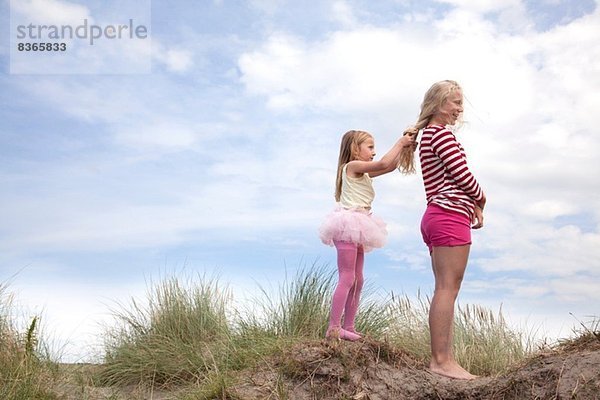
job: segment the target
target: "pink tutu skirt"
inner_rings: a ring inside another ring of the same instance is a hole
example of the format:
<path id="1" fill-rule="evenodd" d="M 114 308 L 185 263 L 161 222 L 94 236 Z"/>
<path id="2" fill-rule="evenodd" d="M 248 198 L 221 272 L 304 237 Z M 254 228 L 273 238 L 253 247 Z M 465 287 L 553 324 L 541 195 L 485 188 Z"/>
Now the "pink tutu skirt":
<path id="1" fill-rule="evenodd" d="M 382 219 L 374 215 L 369 211 L 361 209 L 347 209 L 340 207 L 335 210 L 326 216 L 319 230 L 321 241 L 327 245 L 334 246 L 334 241 L 339 241 L 352 242 L 363 246 L 365 252 L 371 251 L 374 248 L 380 248 L 384 246 L 387 238 L 386 224 Z"/>

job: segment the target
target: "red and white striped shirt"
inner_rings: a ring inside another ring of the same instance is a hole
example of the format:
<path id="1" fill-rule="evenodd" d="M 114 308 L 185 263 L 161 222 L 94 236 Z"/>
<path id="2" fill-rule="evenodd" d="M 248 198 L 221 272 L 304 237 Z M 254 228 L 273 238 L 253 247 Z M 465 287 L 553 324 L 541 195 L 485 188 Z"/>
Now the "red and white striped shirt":
<path id="1" fill-rule="evenodd" d="M 431 125 L 424 129 L 421 139 L 419 153 L 423 179 L 428 204 L 435 204 L 445 209 L 461 213 L 471 218 L 474 212 L 475 203 L 483 198 L 484 194 L 476 179 L 468 169 L 465 152 L 462 146 L 456 139 L 455 135 L 445 127 L 437 125 Z"/>

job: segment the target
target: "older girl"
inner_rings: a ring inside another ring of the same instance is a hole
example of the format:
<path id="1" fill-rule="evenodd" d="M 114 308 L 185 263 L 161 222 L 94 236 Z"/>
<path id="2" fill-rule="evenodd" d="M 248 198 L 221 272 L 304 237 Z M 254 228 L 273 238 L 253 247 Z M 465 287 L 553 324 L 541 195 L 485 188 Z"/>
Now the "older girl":
<path id="1" fill-rule="evenodd" d="M 427 200 L 427 207 L 421 222 L 421 230 L 424 241 L 429 249 L 435 282 L 435 291 L 430 305 L 429 320 L 431 339 L 431 353 L 430 370 L 438 374 L 459 379 L 472 379 L 476 377 L 463 368 L 455 361 L 452 351 L 454 307 L 467 264 L 471 242 L 471 230 L 483 227 L 483 210 L 487 199 L 479 184 L 468 168 L 465 151 L 450 128 L 461 118 L 463 110 L 463 97 L 461 88 L 455 81 L 445 80 L 434 84 L 425 94 L 417 124 L 406 132 L 410 136 L 416 136 L 422 130 L 419 152 L 422 174 Z M 399 168 L 404 173 L 414 173 L 413 151 L 403 151 Z"/>

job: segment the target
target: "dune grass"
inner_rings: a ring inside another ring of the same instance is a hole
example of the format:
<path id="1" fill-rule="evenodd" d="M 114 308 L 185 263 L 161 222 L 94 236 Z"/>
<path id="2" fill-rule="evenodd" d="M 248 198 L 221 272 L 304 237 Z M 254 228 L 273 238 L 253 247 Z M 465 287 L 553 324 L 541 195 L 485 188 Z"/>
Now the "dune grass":
<path id="1" fill-rule="evenodd" d="M 496 313 L 479 305 L 459 306 L 455 319 L 454 340 L 453 349 L 455 356 L 463 366 L 476 375 L 493 375 L 506 370 L 517 363 L 523 360 L 535 350 L 534 339 L 530 333 L 519 331 L 509 327 L 500 309 Z"/>
<path id="2" fill-rule="evenodd" d="M 577 320 L 580 326 L 573 328 L 571 337 L 559 340 L 555 348 L 560 351 L 568 351 L 574 349 L 584 348 L 590 345 L 600 345 L 600 317 L 596 316 L 587 316 L 588 320 L 583 322 L 578 319 Z"/>
<path id="3" fill-rule="evenodd" d="M 22 332 L 16 327 L 14 311 L 13 298 L 5 284 L 0 284 L 0 399 L 7 400 L 38 400 L 55 399 L 54 395 L 48 391 L 49 383 L 53 378 L 56 365 L 49 360 L 48 352 L 44 348 L 44 343 L 39 337 L 39 316 L 33 317 L 26 328 Z"/>
<path id="4" fill-rule="evenodd" d="M 484 307 L 477 305 L 459 305 L 455 311 L 453 352 L 458 363 L 475 375 L 493 375 L 504 371 L 511 366 L 527 357 L 535 347 L 532 333 L 518 331 L 510 327 L 505 320 L 500 309 L 496 313 Z M 392 294 L 389 306 L 395 320 L 390 327 L 389 339 L 395 345 L 406 350 L 418 359 L 428 360 L 430 356 L 430 341 L 428 321 L 428 313 L 430 302 L 430 298 L 418 292 L 415 298 L 411 299 L 407 295 L 399 296 Z"/>
<path id="5" fill-rule="evenodd" d="M 238 372 L 266 361 L 271 355 L 282 354 L 298 341 L 323 338 L 328 322 L 330 303 L 337 277 L 332 267 L 313 265 L 299 269 L 295 276 L 286 279 L 274 292 L 261 287 L 256 298 L 243 310 L 233 309 L 230 290 L 215 279 L 170 277 L 150 287 L 144 302 L 133 300 L 113 311 L 119 326 L 108 329 L 105 362 L 101 376 L 103 382 L 114 385 L 139 384 L 163 387 L 182 387 L 195 388 L 183 398 L 231 398 L 228 388 L 234 382 Z M 525 358 L 532 350 L 526 337 L 508 327 L 500 310 L 496 313 L 475 304 L 458 307 L 455 322 L 455 337 L 454 350 L 457 360 L 475 374 L 492 375 Z M 430 298 L 418 294 L 415 300 L 403 295 L 378 296 L 375 290 L 367 288 L 364 293 L 356 325 L 359 330 L 376 340 L 384 340 L 423 361 L 429 359 L 428 307 Z"/>
<path id="6" fill-rule="evenodd" d="M 301 269 L 291 281 L 287 276 L 276 294 L 260 286 L 260 295 L 252 300 L 252 308 L 238 314 L 240 317 L 238 323 L 239 331 L 244 335 L 254 335 L 272 337 L 301 338 L 315 338 L 323 336 L 326 330 L 328 315 L 328 301 L 332 294 L 333 280 L 333 275 L 324 268 L 314 266 L 310 269 Z"/>
<path id="7" fill-rule="evenodd" d="M 217 281 L 200 277 L 196 280 L 183 280 L 173 276 L 150 288 L 146 301 L 143 305 L 133 299 L 129 306 L 122 306 L 119 310 L 115 310 L 115 316 L 119 322 L 118 327 L 109 331 L 106 340 L 105 368 L 102 374 L 102 381 L 111 384 L 136 384 L 140 383 L 164 386 L 179 385 L 184 383 L 205 381 L 215 372 L 223 368 L 227 369 L 228 359 L 232 352 L 230 348 L 234 343 L 226 313 L 230 297 L 227 290 L 218 285 Z"/>
<path id="8" fill-rule="evenodd" d="M 275 294 L 260 286 L 260 296 L 254 299 L 252 303 L 252 309 L 240 314 L 238 321 L 239 332 L 245 335 L 254 335 L 293 339 L 319 339 L 324 337 L 328 326 L 331 300 L 337 281 L 337 272 L 328 267 L 314 264 L 299 269 L 293 278 L 286 278 Z M 391 322 L 386 305 L 375 300 L 374 289 L 367 284 L 363 290 L 360 313 L 357 317 L 356 326 L 362 332 L 374 337 L 381 338 Z"/>

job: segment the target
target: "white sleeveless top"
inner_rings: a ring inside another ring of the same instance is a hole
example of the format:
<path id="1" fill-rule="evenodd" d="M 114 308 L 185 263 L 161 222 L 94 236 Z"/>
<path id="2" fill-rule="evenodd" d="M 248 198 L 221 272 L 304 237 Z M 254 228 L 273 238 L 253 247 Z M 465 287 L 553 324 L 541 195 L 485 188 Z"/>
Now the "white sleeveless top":
<path id="1" fill-rule="evenodd" d="M 343 166 L 342 175 L 342 185 L 339 205 L 345 208 L 362 208 L 369 209 L 371 208 L 371 204 L 375 196 L 375 193 L 372 184 L 372 180 L 366 172 L 360 178 L 348 177 L 346 170 L 347 164 Z"/>

